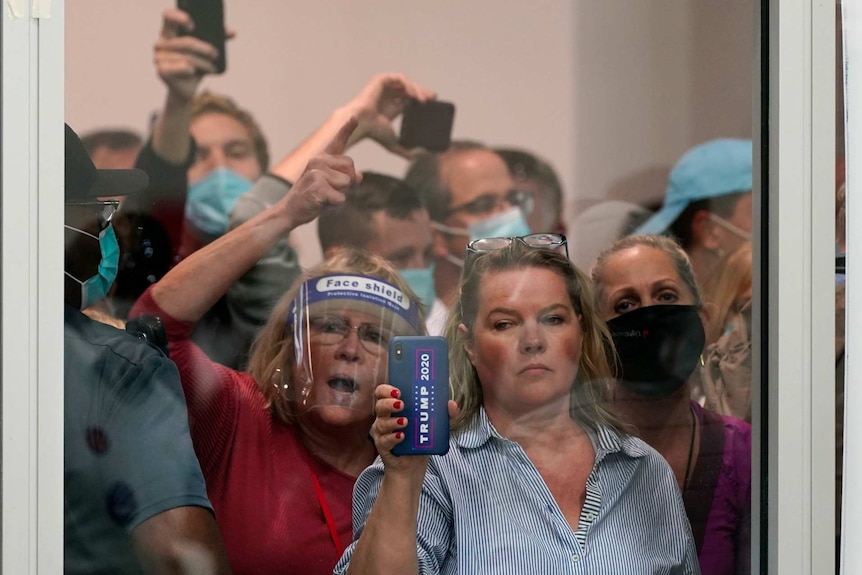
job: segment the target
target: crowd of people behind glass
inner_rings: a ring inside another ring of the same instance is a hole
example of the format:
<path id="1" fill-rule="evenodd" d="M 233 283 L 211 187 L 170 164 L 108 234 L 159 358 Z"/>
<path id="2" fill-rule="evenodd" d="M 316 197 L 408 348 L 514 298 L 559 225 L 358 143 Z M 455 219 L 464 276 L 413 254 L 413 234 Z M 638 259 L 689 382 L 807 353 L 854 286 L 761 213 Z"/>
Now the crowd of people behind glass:
<path id="1" fill-rule="evenodd" d="M 455 140 L 443 153 L 402 147 L 392 125 L 410 100 L 433 101 L 437 94 L 402 74 L 378 74 L 284 158 L 272 160 L 264 132 L 251 113 L 226 96 L 200 90 L 201 79 L 215 71 L 216 48 L 183 32 L 194 27 L 189 14 L 168 8 L 155 49 L 156 70 L 168 93 L 147 137 L 119 131 L 66 135 L 66 445 L 65 567 L 67 573 L 695 573 L 733 575 L 751 573 L 751 314 L 752 144 L 748 140 L 716 139 L 687 150 L 670 172 L 663 204 L 657 211 L 627 202 L 598 202 L 567 223 L 563 217 L 564 189 L 549 162 L 517 146 Z M 444 455 L 393 456 L 411 422 L 398 383 L 387 377 L 388 344 L 395 336 L 444 335 L 450 355 L 449 446 Z M 401 178 L 354 165 L 347 151 L 366 138 L 410 160 Z M 308 222 L 316 225 L 317 238 L 290 233 Z M 301 266 L 298 253 L 317 254 L 315 266 Z"/>

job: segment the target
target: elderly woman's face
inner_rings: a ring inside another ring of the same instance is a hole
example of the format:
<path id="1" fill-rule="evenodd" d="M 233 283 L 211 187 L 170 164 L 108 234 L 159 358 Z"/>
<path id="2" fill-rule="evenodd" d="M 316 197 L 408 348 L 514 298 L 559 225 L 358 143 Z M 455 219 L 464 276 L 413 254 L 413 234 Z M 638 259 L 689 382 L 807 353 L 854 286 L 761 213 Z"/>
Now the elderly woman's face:
<path id="1" fill-rule="evenodd" d="M 604 320 L 609 320 L 639 308 L 657 305 L 694 305 L 694 297 L 679 275 L 670 257 L 664 252 L 658 249 L 646 246 L 637 246 L 617 252 L 609 257 L 604 267 L 600 281 L 603 285 L 600 297 L 599 312 Z"/>
<path id="2" fill-rule="evenodd" d="M 339 310 L 309 317 L 308 326 L 309 356 L 306 360 L 312 382 L 307 401 L 309 408 L 325 408 L 327 421 L 334 424 L 346 424 L 372 417 L 373 388 L 386 380 L 388 345 L 391 333 L 381 322 L 380 317 L 353 310 Z M 299 377 L 304 378 L 301 368 Z"/>
<path id="3" fill-rule="evenodd" d="M 479 290 L 479 305 L 471 337 L 467 338 L 465 349 L 478 374 L 482 387 L 485 407 L 515 415 L 549 407 L 556 403 L 562 409 L 568 410 L 569 395 L 577 374 L 581 354 L 582 334 L 579 319 L 570 301 L 565 281 L 557 272 L 544 268 L 528 268 L 489 273 L 482 279 Z"/>

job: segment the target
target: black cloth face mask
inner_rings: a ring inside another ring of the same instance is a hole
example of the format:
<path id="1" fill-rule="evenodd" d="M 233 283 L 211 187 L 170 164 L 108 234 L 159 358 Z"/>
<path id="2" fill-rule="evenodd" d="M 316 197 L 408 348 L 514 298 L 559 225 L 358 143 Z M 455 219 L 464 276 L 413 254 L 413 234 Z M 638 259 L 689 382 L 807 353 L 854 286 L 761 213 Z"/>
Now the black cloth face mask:
<path id="1" fill-rule="evenodd" d="M 633 310 L 607 322 L 617 351 L 619 362 L 612 362 L 615 377 L 624 387 L 637 394 L 652 397 L 663 397 L 671 395 L 685 383 L 694 370 L 705 345 L 705 334 L 698 307 L 683 305 L 654 305 Z"/>

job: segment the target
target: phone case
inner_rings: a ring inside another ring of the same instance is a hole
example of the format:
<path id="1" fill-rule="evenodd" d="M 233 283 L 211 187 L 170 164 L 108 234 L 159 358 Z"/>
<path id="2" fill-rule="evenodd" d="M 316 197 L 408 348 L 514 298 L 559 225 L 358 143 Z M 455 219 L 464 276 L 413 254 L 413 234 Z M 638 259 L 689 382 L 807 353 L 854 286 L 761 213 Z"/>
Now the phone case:
<path id="1" fill-rule="evenodd" d="M 407 427 L 403 429 L 406 437 L 392 449 L 394 455 L 442 455 L 449 451 L 449 421 L 447 404 L 449 396 L 449 374 L 448 343 L 445 338 L 437 336 L 396 336 L 389 343 L 389 382 L 400 390 L 405 406 L 396 416 L 405 416 L 408 420 Z"/>
<path id="2" fill-rule="evenodd" d="M 177 7 L 190 15 L 195 25 L 194 30 L 188 34 L 200 39 L 214 46 L 218 51 L 218 56 L 215 62 L 216 72 L 221 75 L 226 69 L 224 10 L 223 0 L 176 0 Z"/>
<path id="3" fill-rule="evenodd" d="M 451 141 L 451 134 L 454 118 L 455 108 L 453 104 L 448 102 L 433 100 L 422 102 L 410 99 L 405 108 L 401 125 L 399 143 L 407 149 L 420 147 L 433 152 L 442 152 L 449 148 Z"/>

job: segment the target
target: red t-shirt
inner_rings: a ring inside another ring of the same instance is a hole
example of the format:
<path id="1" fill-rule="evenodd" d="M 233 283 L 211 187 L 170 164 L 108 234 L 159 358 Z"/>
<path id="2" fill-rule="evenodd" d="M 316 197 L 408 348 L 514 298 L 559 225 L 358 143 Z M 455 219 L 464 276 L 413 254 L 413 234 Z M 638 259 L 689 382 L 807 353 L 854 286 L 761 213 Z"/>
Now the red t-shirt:
<path id="1" fill-rule="evenodd" d="M 170 345 L 171 358 L 178 366 L 189 413 L 191 437 L 206 481 L 207 490 L 233 571 L 236 575 L 251 574 L 257 575 L 294 573 L 330 575 L 339 557 L 312 482 L 312 469 L 316 474 L 342 543 L 345 547 L 352 541 L 351 500 L 355 477 L 343 473 L 315 457 L 302 445 L 297 428 L 282 423 L 274 417 L 256 383 L 248 373 L 241 373 L 212 362 L 189 338 L 193 325 L 170 317 L 153 300 L 148 289 L 132 308 L 131 317 L 147 314 L 160 317 L 165 326 Z"/>

